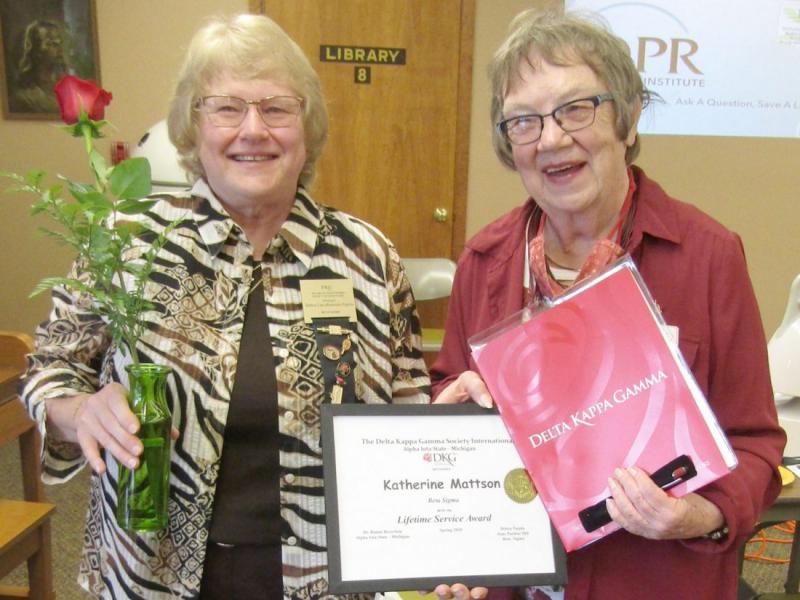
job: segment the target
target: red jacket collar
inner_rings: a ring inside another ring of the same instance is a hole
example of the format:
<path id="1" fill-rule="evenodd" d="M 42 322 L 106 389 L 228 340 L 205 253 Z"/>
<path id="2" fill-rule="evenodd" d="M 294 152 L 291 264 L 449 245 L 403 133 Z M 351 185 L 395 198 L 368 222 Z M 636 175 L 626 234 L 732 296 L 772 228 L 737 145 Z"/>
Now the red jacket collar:
<path id="1" fill-rule="evenodd" d="M 633 250 L 641 243 L 644 234 L 678 244 L 681 239 L 681 231 L 676 211 L 669 205 L 671 199 L 664 191 L 659 184 L 649 178 L 641 168 L 632 166 L 637 188 L 635 196 L 637 206 L 629 250 Z M 526 202 L 488 225 L 466 243 L 466 247 L 477 253 L 493 255 L 498 262 L 505 262 L 511 259 L 514 254 L 522 248 L 526 224 L 536 205 L 531 197 Z"/>

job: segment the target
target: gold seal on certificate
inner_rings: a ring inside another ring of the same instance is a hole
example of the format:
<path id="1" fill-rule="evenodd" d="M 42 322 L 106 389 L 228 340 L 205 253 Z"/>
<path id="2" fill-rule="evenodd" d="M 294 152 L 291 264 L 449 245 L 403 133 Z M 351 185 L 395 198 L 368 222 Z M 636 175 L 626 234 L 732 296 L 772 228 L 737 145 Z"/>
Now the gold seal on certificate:
<path id="1" fill-rule="evenodd" d="M 504 489 L 508 497 L 515 502 L 522 504 L 529 503 L 535 499 L 537 492 L 527 472 L 524 468 L 517 468 L 511 470 L 506 476 L 504 480 Z"/>

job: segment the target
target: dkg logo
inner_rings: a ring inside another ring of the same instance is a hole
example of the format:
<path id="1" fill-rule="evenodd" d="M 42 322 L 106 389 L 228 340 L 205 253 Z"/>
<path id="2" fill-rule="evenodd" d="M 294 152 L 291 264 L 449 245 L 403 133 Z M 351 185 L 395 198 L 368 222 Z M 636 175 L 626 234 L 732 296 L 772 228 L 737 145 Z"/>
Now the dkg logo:
<path id="1" fill-rule="evenodd" d="M 427 452 L 422 455 L 423 461 L 434 463 L 444 463 L 450 465 L 454 465 L 456 460 L 456 453 Z"/>

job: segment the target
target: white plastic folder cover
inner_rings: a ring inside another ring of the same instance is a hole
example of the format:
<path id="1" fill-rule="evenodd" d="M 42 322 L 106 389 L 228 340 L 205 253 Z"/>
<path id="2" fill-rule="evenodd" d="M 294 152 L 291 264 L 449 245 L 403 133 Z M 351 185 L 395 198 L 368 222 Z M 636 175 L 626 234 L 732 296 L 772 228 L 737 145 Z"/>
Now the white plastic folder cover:
<path id="1" fill-rule="evenodd" d="M 626 257 L 599 275 L 580 284 L 539 311 L 526 309 L 470 340 L 473 356 L 524 464 L 567 551 L 575 550 L 620 528 L 608 517 L 604 500 L 611 495 L 606 481 L 616 467 L 638 466 L 648 472 L 661 487 L 677 498 L 727 474 L 737 465 L 737 458 L 680 352 L 631 258 Z"/>

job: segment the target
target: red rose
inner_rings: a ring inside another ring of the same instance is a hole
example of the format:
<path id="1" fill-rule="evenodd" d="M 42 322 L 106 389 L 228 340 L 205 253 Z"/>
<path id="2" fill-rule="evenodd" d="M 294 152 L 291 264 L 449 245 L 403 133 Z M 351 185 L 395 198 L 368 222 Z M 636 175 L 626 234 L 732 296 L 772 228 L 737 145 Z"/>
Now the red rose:
<path id="1" fill-rule="evenodd" d="M 67 75 L 56 84 L 55 90 L 61 113 L 62 120 L 67 124 L 73 124 L 78 121 L 82 107 L 91 120 L 98 121 L 104 119 L 104 109 L 110 102 L 113 94 L 101 88 L 93 81 L 80 79 L 72 75 Z"/>

